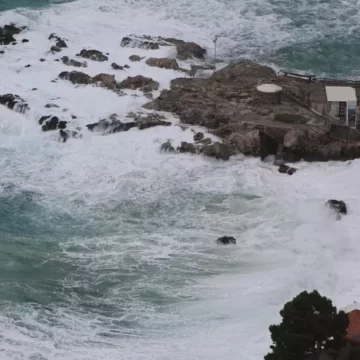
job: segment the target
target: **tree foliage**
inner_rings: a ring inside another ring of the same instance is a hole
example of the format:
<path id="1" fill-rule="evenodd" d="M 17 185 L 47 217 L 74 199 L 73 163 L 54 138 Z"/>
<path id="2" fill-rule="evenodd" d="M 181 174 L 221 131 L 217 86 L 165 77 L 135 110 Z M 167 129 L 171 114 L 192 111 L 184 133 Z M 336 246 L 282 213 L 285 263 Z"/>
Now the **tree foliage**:
<path id="1" fill-rule="evenodd" d="M 265 360 L 303 360 L 308 355 L 331 349 L 338 350 L 345 344 L 345 339 L 346 331 L 349 322 L 347 314 L 342 311 L 338 312 L 335 306 L 333 306 L 331 300 L 322 296 L 315 290 L 310 293 L 306 291 L 302 292 L 291 301 L 285 304 L 280 313 L 283 321 L 278 325 L 271 325 L 269 329 L 273 343 L 271 347 L 272 352 L 265 356 Z"/>

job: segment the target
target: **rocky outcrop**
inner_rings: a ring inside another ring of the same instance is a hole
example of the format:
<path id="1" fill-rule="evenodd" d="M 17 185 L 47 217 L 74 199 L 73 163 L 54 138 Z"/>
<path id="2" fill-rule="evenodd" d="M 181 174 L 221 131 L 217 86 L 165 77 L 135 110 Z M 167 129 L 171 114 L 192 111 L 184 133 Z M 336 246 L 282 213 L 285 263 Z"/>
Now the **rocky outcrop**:
<path id="1" fill-rule="evenodd" d="M 176 60 L 175 59 L 163 58 L 149 58 L 146 60 L 146 64 L 149 66 L 162 68 L 166 69 L 179 70 L 179 66 Z"/>
<path id="2" fill-rule="evenodd" d="M 72 59 L 71 59 L 67 56 L 63 56 L 61 59 L 61 60 L 65 65 L 69 66 L 80 67 L 87 68 L 87 66 L 88 66 L 86 62 L 82 62 Z"/>
<path id="3" fill-rule="evenodd" d="M 168 38 L 147 36 L 142 36 L 130 35 L 123 38 L 121 42 L 121 47 L 128 47 L 145 49 L 150 50 L 156 50 L 163 46 L 171 46 L 175 47 L 177 54 L 177 58 L 181 60 L 185 60 L 193 58 L 204 59 L 207 50 L 192 42 L 186 42 L 182 40 L 172 38 Z"/>
<path id="4" fill-rule="evenodd" d="M 70 130 L 66 130 L 60 129 L 59 132 L 59 141 L 65 143 L 69 138 L 73 138 L 77 139 L 78 138 L 82 138 L 82 135 L 80 134 L 76 131 Z"/>
<path id="5" fill-rule="evenodd" d="M 16 40 L 14 37 L 14 35 L 21 34 L 19 33 L 25 29 L 25 27 L 17 27 L 11 24 L 9 25 L 5 25 L 4 27 L 0 27 L 0 45 L 7 45 L 12 43 L 16 41 Z"/>
<path id="6" fill-rule="evenodd" d="M 49 35 L 49 40 L 54 40 L 56 41 L 55 45 L 52 46 L 50 50 L 50 51 L 54 53 L 56 52 L 60 52 L 63 48 L 67 48 L 68 47 L 64 39 L 61 38 L 54 33 L 53 33 Z"/>
<path id="7" fill-rule="evenodd" d="M 204 133 L 200 132 L 197 132 L 193 137 L 194 141 L 199 141 L 203 139 L 204 137 Z"/>
<path id="8" fill-rule="evenodd" d="M 124 70 L 124 67 L 119 65 L 115 63 L 112 63 L 111 66 L 114 70 Z"/>
<path id="9" fill-rule="evenodd" d="M 345 202 L 341 200 L 336 200 L 332 199 L 327 201 L 326 205 L 330 207 L 331 209 L 335 210 L 338 214 L 345 215 L 347 214 L 347 207 Z"/>
<path id="10" fill-rule="evenodd" d="M 165 121 L 164 122 L 165 117 L 156 113 L 151 113 L 144 116 L 138 116 L 134 119 L 138 126 L 139 130 L 141 130 L 157 126 L 172 126 L 171 122 Z"/>
<path id="11" fill-rule="evenodd" d="M 235 246 L 236 242 L 236 239 L 233 237 L 228 236 L 224 236 L 219 238 L 216 240 L 216 243 L 224 245 L 234 244 Z"/>
<path id="12" fill-rule="evenodd" d="M 114 75 L 111 75 L 103 73 L 101 74 L 99 74 L 92 78 L 92 80 L 93 82 L 98 84 L 103 87 L 113 90 L 115 89 L 117 85 L 116 80 Z"/>
<path id="13" fill-rule="evenodd" d="M 233 150 L 225 143 L 216 142 L 211 144 L 206 144 L 204 148 L 204 155 L 218 159 L 227 160 L 229 160 L 230 156 L 234 154 Z"/>
<path id="14" fill-rule="evenodd" d="M 172 145 L 170 141 L 168 141 L 164 143 L 161 146 L 160 151 L 162 152 L 166 152 L 175 153 L 175 149 Z"/>
<path id="15" fill-rule="evenodd" d="M 130 61 L 135 62 L 139 62 L 143 59 L 145 58 L 143 57 L 138 56 L 140 55 L 131 55 L 129 58 Z"/>
<path id="16" fill-rule="evenodd" d="M 45 131 L 50 131 L 62 129 L 62 130 L 66 128 L 67 122 L 68 121 L 60 121 L 58 117 L 49 115 L 50 116 L 44 116 L 39 119 L 39 123 L 42 127 L 42 130 Z"/>
<path id="17" fill-rule="evenodd" d="M 29 111 L 29 106 L 20 96 L 12 94 L 7 94 L 3 95 L 0 95 L 0 104 L 5 106 L 15 111 L 21 113 L 25 113 L 28 109 Z"/>
<path id="18" fill-rule="evenodd" d="M 290 167 L 284 164 L 282 165 L 280 165 L 278 169 L 279 172 L 282 173 L 290 175 L 293 175 L 297 170 L 297 169 Z"/>
<path id="19" fill-rule="evenodd" d="M 94 81 L 92 79 L 88 74 L 82 73 L 84 72 L 74 71 L 70 72 L 64 71 L 59 74 L 59 78 L 61 79 L 68 80 L 74 84 L 81 84 L 85 85 L 90 84 Z"/>
<path id="20" fill-rule="evenodd" d="M 138 76 L 132 77 L 128 77 L 124 80 L 119 83 L 118 87 L 122 89 L 130 89 L 134 90 L 138 89 L 142 91 L 146 92 L 154 90 L 157 90 L 159 86 L 159 83 L 150 78 L 139 75 Z"/>
<path id="21" fill-rule="evenodd" d="M 91 131 L 101 132 L 101 133 L 105 134 L 109 134 L 127 131 L 134 127 L 138 126 L 137 125 L 134 121 L 132 122 L 123 122 L 118 118 L 117 114 L 113 114 L 108 117 L 108 118 L 100 120 L 99 122 L 86 125 L 87 128 Z"/>
<path id="22" fill-rule="evenodd" d="M 108 61 L 108 57 L 101 52 L 102 51 L 94 50 L 90 50 L 82 49 L 80 53 L 75 56 L 77 56 L 89 59 L 94 61 L 105 62 L 103 61 Z"/>

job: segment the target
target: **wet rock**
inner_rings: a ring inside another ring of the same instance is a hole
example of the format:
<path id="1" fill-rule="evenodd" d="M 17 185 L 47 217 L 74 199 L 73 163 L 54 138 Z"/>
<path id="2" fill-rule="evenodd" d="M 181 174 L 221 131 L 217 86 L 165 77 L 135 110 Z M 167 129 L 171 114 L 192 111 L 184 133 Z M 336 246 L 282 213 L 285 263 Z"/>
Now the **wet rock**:
<path id="1" fill-rule="evenodd" d="M 50 104 L 46 104 L 45 107 L 46 108 L 59 108 L 59 106 L 55 104 L 49 103 Z"/>
<path id="2" fill-rule="evenodd" d="M 87 66 L 88 66 L 86 62 L 82 62 L 72 59 L 71 59 L 67 56 L 63 56 L 61 59 L 61 60 L 65 65 L 69 66 L 80 67 L 87 68 Z"/>
<path id="3" fill-rule="evenodd" d="M 162 68 L 166 69 L 179 70 L 179 66 L 176 60 L 175 59 L 163 58 L 148 58 L 145 63 L 149 66 Z"/>
<path id="4" fill-rule="evenodd" d="M 27 68 L 31 67 L 31 65 L 29 64 L 24 67 Z"/>
<path id="5" fill-rule="evenodd" d="M 217 142 L 210 144 L 206 144 L 204 148 L 204 155 L 211 157 L 213 157 L 217 159 L 228 160 L 233 153 L 229 146 L 224 143 Z"/>
<path id="6" fill-rule="evenodd" d="M 161 146 L 160 151 L 165 152 L 169 152 L 173 153 L 175 152 L 175 148 L 172 145 L 170 141 L 168 141 L 164 143 Z"/>
<path id="7" fill-rule="evenodd" d="M 145 49 L 152 50 L 156 50 L 163 46 L 172 46 L 176 48 L 177 54 L 178 59 L 185 60 L 193 58 L 204 59 L 207 50 L 203 48 L 196 44 L 192 42 L 186 42 L 182 40 L 171 38 L 154 37 L 145 35 L 143 36 L 130 35 L 123 38 L 121 42 L 121 47 L 128 47 Z"/>
<path id="8" fill-rule="evenodd" d="M 200 144 L 207 145 L 212 143 L 212 142 L 211 138 L 205 138 L 203 139 L 198 141 L 195 143 Z"/>
<path id="9" fill-rule="evenodd" d="M 94 50 L 87 50 L 83 49 L 77 56 L 93 60 L 93 61 L 97 61 L 101 62 L 108 61 L 108 57 L 101 52 L 102 51 Z"/>
<path id="10" fill-rule="evenodd" d="M 42 129 L 44 132 L 47 131 L 51 131 L 61 129 L 65 129 L 67 124 L 67 121 L 60 121 L 58 117 L 49 115 L 51 116 L 44 116 L 39 119 L 39 124 L 42 125 Z"/>
<path id="11" fill-rule="evenodd" d="M 327 201 L 326 205 L 328 205 L 331 209 L 335 210 L 338 214 L 345 215 L 347 214 L 347 207 L 345 202 L 341 200 L 334 200 L 332 199 Z"/>
<path id="12" fill-rule="evenodd" d="M 260 135 L 258 130 L 250 130 L 250 128 L 247 132 L 239 133 L 234 133 L 228 136 L 226 141 L 236 153 L 241 153 L 245 155 L 260 155 Z"/>
<path id="13" fill-rule="evenodd" d="M 86 125 L 86 126 L 90 131 L 94 131 L 101 132 L 104 134 L 108 134 L 127 131 L 134 127 L 138 125 L 134 122 L 127 122 L 125 123 L 119 120 L 116 114 L 112 114 L 109 118 L 100 120 L 99 122 L 91 124 Z"/>
<path id="14" fill-rule="evenodd" d="M 285 134 L 283 141 L 284 146 L 289 149 L 294 150 L 295 150 L 301 147 L 305 138 L 306 135 L 304 131 L 299 129 L 292 129 Z"/>
<path id="15" fill-rule="evenodd" d="M 0 96 L 0 104 L 1 104 L 17 112 L 21 113 L 25 113 L 29 108 L 28 104 L 23 100 L 20 96 L 12 94 L 6 94 Z"/>
<path id="16" fill-rule="evenodd" d="M 101 73 L 92 78 L 94 83 L 98 83 L 100 86 L 105 87 L 109 89 L 115 89 L 117 84 L 114 75 L 104 74 L 106 73 Z"/>
<path id="17" fill-rule="evenodd" d="M 48 40 L 57 39 L 58 38 L 56 34 L 54 33 L 53 33 L 49 35 Z"/>
<path id="18" fill-rule="evenodd" d="M 43 58 L 40 58 L 39 61 L 41 62 L 45 62 L 47 60 Z"/>
<path id="19" fill-rule="evenodd" d="M 203 139 L 204 138 L 204 134 L 201 132 L 197 132 L 193 137 L 194 141 L 199 141 Z"/>
<path id="20" fill-rule="evenodd" d="M 226 245 L 232 244 L 236 244 L 236 239 L 233 237 L 228 236 L 224 236 L 219 238 L 216 240 L 216 243 Z"/>
<path id="21" fill-rule="evenodd" d="M 124 70 L 124 67 L 119 65 L 115 63 L 112 63 L 111 66 L 114 70 Z"/>
<path id="22" fill-rule="evenodd" d="M 14 35 L 16 35 L 20 33 L 24 28 L 25 27 L 19 28 L 13 25 L 5 25 L 4 27 L 0 27 L 0 45 L 8 45 L 11 43 L 13 44 L 16 40 L 14 37 Z"/>
<path id="23" fill-rule="evenodd" d="M 87 74 L 81 72 L 75 71 L 71 71 L 73 72 L 63 72 L 59 74 L 59 78 L 61 79 L 68 80 L 74 84 L 91 84 L 92 82 L 92 78 Z"/>
<path id="24" fill-rule="evenodd" d="M 66 48 L 68 47 L 66 43 L 63 39 L 58 38 L 57 42 L 56 43 L 56 47 L 61 48 Z"/>
<path id="25" fill-rule="evenodd" d="M 119 83 L 119 88 L 126 88 L 134 90 L 136 89 L 143 90 L 145 89 L 148 92 L 149 89 L 153 90 L 157 90 L 159 86 L 159 83 L 150 78 L 142 76 L 143 75 L 137 75 L 139 76 L 132 77 L 128 77 L 124 80 Z"/>
<path id="26" fill-rule="evenodd" d="M 1 49 L 0 54 L 5 54 L 5 51 L 2 51 Z"/>
<path id="27" fill-rule="evenodd" d="M 151 100 L 153 99 L 153 96 L 151 92 L 145 92 L 147 90 L 144 90 L 144 96 L 148 99 Z"/>
<path id="28" fill-rule="evenodd" d="M 142 60 L 143 59 L 145 58 L 143 57 L 138 56 L 140 55 L 131 55 L 129 58 L 130 61 L 134 62 L 138 62 Z"/>
<path id="29" fill-rule="evenodd" d="M 138 126 L 139 130 L 147 129 L 152 127 L 159 126 L 171 126 L 172 124 L 171 122 L 165 121 L 164 120 L 147 118 L 144 118 L 138 122 Z"/>
<path id="30" fill-rule="evenodd" d="M 39 90 L 36 88 L 32 88 L 32 92 L 33 91 Z"/>
<path id="31" fill-rule="evenodd" d="M 60 48 L 56 46 L 52 46 L 50 49 L 50 51 L 54 53 L 55 52 L 61 52 L 61 48 Z"/>
<path id="32" fill-rule="evenodd" d="M 125 63 L 124 68 L 129 69 L 130 67 L 130 66 L 126 64 Z"/>
<path id="33" fill-rule="evenodd" d="M 82 138 L 82 136 L 76 131 L 70 130 L 66 130 L 60 129 L 59 132 L 59 141 L 64 143 L 70 138 Z"/>
<path id="34" fill-rule="evenodd" d="M 293 168 L 283 164 L 279 166 L 278 171 L 281 173 L 285 173 L 289 175 L 293 175 L 297 170 L 296 168 Z"/>
<path id="35" fill-rule="evenodd" d="M 185 142 L 181 142 L 181 144 L 178 148 L 177 150 L 181 153 L 191 153 L 195 154 L 197 152 L 196 149 L 195 145 L 191 143 Z"/>
<path id="36" fill-rule="evenodd" d="M 23 38 L 22 43 L 28 43 L 30 41 L 28 39 L 24 39 Z"/>

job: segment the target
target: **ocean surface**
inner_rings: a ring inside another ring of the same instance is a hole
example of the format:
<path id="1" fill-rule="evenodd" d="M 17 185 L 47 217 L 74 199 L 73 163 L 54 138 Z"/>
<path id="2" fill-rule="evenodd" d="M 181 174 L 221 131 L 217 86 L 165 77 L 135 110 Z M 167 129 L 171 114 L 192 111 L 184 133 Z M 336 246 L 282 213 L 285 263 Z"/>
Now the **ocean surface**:
<path id="1" fill-rule="evenodd" d="M 218 56 L 225 61 L 245 56 L 277 67 L 337 77 L 359 77 L 360 50 L 359 39 L 360 1 L 198 0 L 126 0 L 30 1 L 0 0 L 0 26 L 11 22 L 29 27 L 18 39 L 27 38 L 30 42 L 0 47 L 0 94 L 17 93 L 29 103 L 30 111 L 23 115 L 0 106 L 0 360 L 168 360 L 250 360 L 261 359 L 270 349 L 269 325 L 279 321 L 279 311 L 284 303 L 303 290 L 317 289 L 341 308 L 360 299 L 359 276 L 360 188 L 356 177 L 360 174 L 360 161 L 297 164 L 299 171 L 292 177 L 278 173 L 271 160 L 263 162 L 256 158 L 237 156 L 226 162 L 196 156 L 160 153 L 160 145 L 170 138 L 176 144 L 193 138 L 193 132 L 176 127 L 177 119 L 167 114 L 174 125 L 105 136 L 81 130 L 82 139 L 71 139 L 65 144 L 59 142 L 55 133 L 43 133 L 38 124 L 39 117 L 52 114 L 67 120 L 76 115 L 70 125 L 75 129 L 115 113 L 124 117 L 130 111 L 139 111 L 147 99 L 135 90 L 122 97 L 101 87 L 77 86 L 65 81 L 51 82 L 62 71 L 72 69 L 54 60 L 60 56 L 47 53 L 52 43 L 47 37 L 54 32 L 67 40 L 68 47 L 60 54 L 72 57 L 84 47 L 94 48 L 110 54 L 110 61 L 103 63 L 88 61 L 89 67 L 83 71 L 91 75 L 103 72 L 115 74 L 117 80 L 140 74 L 160 81 L 160 90 L 168 87 L 170 80 L 179 75 L 173 71 L 147 67 L 144 63 L 129 63 L 128 55 L 150 56 L 146 50 L 119 48 L 122 37 L 132 33 L 169 36 L 194 41 L 207 48 L 211 58 L 214 36 L 218 34 Z M 323 204 L 330 198 L 342 199 L 348 204 L 349 214 L 338 222 Z M 214 242 L 221 235 L 235 236 L 237 246 L 221 247 Z M 114 72 L 110 66 L 111 62 L 131 65 L 127 72 Z M 151 52 L 151 56 L 172 56 L 167 48 Z M 44 108 L 46 103 L 56 103 L 60 108 Z"/>

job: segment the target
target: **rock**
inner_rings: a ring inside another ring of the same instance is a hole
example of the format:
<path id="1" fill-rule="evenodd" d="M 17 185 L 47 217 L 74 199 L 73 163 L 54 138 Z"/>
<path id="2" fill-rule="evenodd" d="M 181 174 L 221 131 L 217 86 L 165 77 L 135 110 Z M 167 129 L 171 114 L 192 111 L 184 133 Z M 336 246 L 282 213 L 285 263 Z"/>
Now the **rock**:
<path id="1" fill-rule="evenodd" d="M 0 45 L 9 45 L 11 42 L 13 45 L 16 40 L 14 37 L 14 35 L 16 35 L 20 33 L 24 28 L 19 28 L 13 25 L 5 25 L 4 27 L 0 27 Z"/>
<path id="2" fill-rule="evenodd" d="M 245 155 L 260 155 L 260 136 L 258 130 L 252 130 L 254 131 L 249 131 L 242 134 L 240 133 L 234 133 L 227 137 L 226 142 L 233 148 L 234 152 L 241 153 Z"/>
<path id="3" fill-rule="evenodd" d="M 108 61 L 108 57 L 101 52 L 97 50 L 87 50 L 83 49 L 77 56 L 79 56 L 85 58 L 90 59 L 94 61 L 100 61 L 98 62 Z"/>
<path id="4" fill-rule="evenodd" d="M 49 103 L 51 104 L 47 104 L 46 103 L 45 108 L 59 108 L 59 106 L 55 104 L 53 104 Z"/>
<path id="5" fill-rule="evenodd" d="M 0 53 L 1 54 L 5 54 L 5 51 L 1 50 Z"/>
<path id="6" fill-rule="evenodd" d="M 63 39 L 58 38 L 57 42 L 56 43 L 56 47 L 61 48 L 66 48 L 68 47 L 66 43 Z"/>
<path id="7" fill-rule="evenodd" d="M 285 134 L 283 141 L 284 146 L 292 150 L 295 150 L 301 147 L 306 134 L 303 130 L 297 129 L 292 129 Z"/>
<path id="8" fill-rule="evenodd" d="M 144 94 L 143 94 L 147 99 L 152 100 L 153 98 L 153 96 L 151 92 L 144 92 Z"/>
<path id="9" fill-rule="evenodd" d="M 31 67 L 31 65 L 29 64 L 24 67 L 27 68 Z"/>
<path id="10" fill-rule="evenodd" d="M 94 83 L 98 83 L 101 85 L 99 86 L 105 87 L 109 89 L 115 89 L 117 84 L 114 75 L 111 75 L 102 73 L 97 75 L 92 79 Z"/>
<path id="11" fill-rule="evenodd" d="M 150 78 L 139 75 L 138 76 L 132 77 L 128 77 L 124 80 L 122 81 L 118 84 L 119 88 L 128 88 L 133 90 L 137 89 L 142 90 L 146 89 L 148 93 L 149 89 L 153 90 L 157 90 L 159 86 L 159 83 Z"/>
<path id="12" fill-rule="evenodd" d="M 0 104 L 1 104 L 17 112 L 21 113 L 25 113 L 29 108 L 28 104 L 23 100 L 20 96 L 12 94 L 7 94 L 3 95 L 0 95 Z"/>
<path id="13" fill-rule="evenodd" d="M 58 38 L 56 34 L 54 33 L 53 33 L 49 35 L 48 40 L 57 39 Z"/>
<path id="14" fill-rule="evenodd" d="M 92 78 L 88 75 L 84 73 L 76 71 L 71 71 L 73 72 L 63 72 L 59 74 L 59 78 L 62 79 L 68 80 L 74 84 L 91 84 L 92 82 Z"/>
<path id="15" fill-rule="evenodd" d="M 175 148 L 172 145 L 170 141 L 168 141 L 164 143 L 161 146 L 160 151 L 165 152 L 170 152 L 174 153 L 175 152 Z"/>
<path id="16" fill-rule="evenodd" d="M 65 129 L 67 124 L 67 121 L 60 121 L 58 117 L 49 115 L 51 116 L 44 116 L 39 119 L 39 124 L 42 125 L 42 129 L 44 132 L 47 131 L 51 131 L 59 129 Z"/>
<path id="17" fill-rule="evenodd" d="M 75 138 L 80 138 L 83 136 L 79 135 L 77 131 L 66 130 L 60 129 L 59 132 L 59 141 L 63 142 L 64 144 L 70 137 Z"/>
<path id="18" fill-rule="evenodd" d="M 326 204 L 332 209 L 336 211 L 339 214 L 346 215 L 347 213 L 347 207 L 344 201 L 340 200 L 328 200 Z"/>
<path id="19" fill-rule="evenodd" d="M 47 60 L 43 58 L 40 58 L 39 61 L 41 62 L 45 62 Z"/>
<path id="20" fill-rule="evenodd" d="M 233 153 L 228 145 L 223 143 L 217 142 L 210 144 L 206 144 L 204 148 L 204 153 L 206 156 L 215 157 L 216 159 L 229 160 L 230 156 L 234 154 Z"/>
<path id="21" fill-rule="evenodd" d="M 216 240 L 216 243 L 226 245 L 232 244 L 236 244 L 236 239 L 233 237 L 228 236 L 224 236 L 219 238 Z"/>
<path id="22" fill-rule="evenodd" d="M 88 66 L 86 62 L 82 62 L 72 59 L 71 59 L 67 56 L 63 56 L 61 59 L 64 64 L 68 66 L 80 67 L 84 67 L 85 68 Z"/>
<path id="23" fill-rule="evenodd" d="M 163 46 L 173 46 L 176 48 L 177 54 L 178 59 L 185 60 L 193 58 L 204 59 L 207 50 L 203 48 L 196 44 L 192 42 L 185 42 L 185 41 L 172 38 L 164 38 L 160 37 L 142 36 L 130 35 L 123 38 L 121 42 L 121 47 L 128 47 L 145 49 L 152 50 L 156 50 Z"/>
<path id="24" fill-rule="evenodd" d="M 181 142 L 181 146 L 176 149 L 181 153 L 191 153 L 195 154 L 197 152 L 194 144 L 185 142 Z"/>
<path id="25" fill-rule="evenodd" d="M 200 140 L 195 143 L 200 144 L 207 145 L 212 143 L 212 142 L 211 138 L 206 138 L 201 140 Z"/>
<path id="26" fill-rule="evenodd" d="M 50 49 L 51 52 L 61 52 L 61 48 L 60 48 L 56 46 L 52 46 Z"/>
<path id="27" fill-rule="evenodd" d="M 163 58 L 149 58 L 146 60 L 146 64 L 153 67 L 157 67 L 166 69 L 179 70 L 179 66 L 176 60 L 175 59 Z"/>
<path id="28" fill-rule="evenodd" d="M 90 131 L 94 131 L 101 132 L 104 134 L 108 134 L 126 131 L 130 130 L 132 128 L 137 126 L 138 125 L 134 122 L 130 122 L 124 123 L 122 122 L 118 119 L 116 114 L 112 114 L 109 118 L 100 120 L 99 122 L 91 124 L 86 125 L 86 126 Z"/>
<path id="29" fill-rule="evenodd" d="M 112 63 L 111 66 L 114 70 L 124 70 L 124 67 L 119 65 L 115 63 Z"/>
<path id="30" fill-rule="evenodd" d="M 170 122 L 164 121 L 165 117 L 159 114 L 155 113 L 148 113 L 150 114 L 143 115 L 139 114 L 134 117 L 134 121 L 136 122 L 139 129 L 140 130 L 146 129 L 151 127 L 160 126 L 169 126 L 173 124 Z"/>
<path id="31" fill-rule="evenodd" d="M 204 134 L 201 132 L 197 132 L 193 137 L 194 141 L 199 141 L 203 139 L 204 138 Z"/>
<path id="32" fill-rule="evenodd" d="M 129 65 L 125 64 L 124 67 L 125 68 L 129 69 L 131 67 Z"/>
<path id="33" fill-rule="evenodd" d="M 24 39 L 23 38 L 22 43 L 28 43 L 30 41 L 28 39 Z"/>
<path id="34" fill-rule="evenodd" d="M 289 175 L 293 175 L 297 170 L 297 169 L 290 167 L 286 165 L 280 165 L 278 169 L 279 172 L 281 173 L 285 173 Z"/>
<path id="35" fill-rule="evenodd" d="M 141 61 L 144 57 L 141 57 L 137 55 L 131 55 L 129 58 L 129 60 L 133 62 L 137 62 Z"/>

